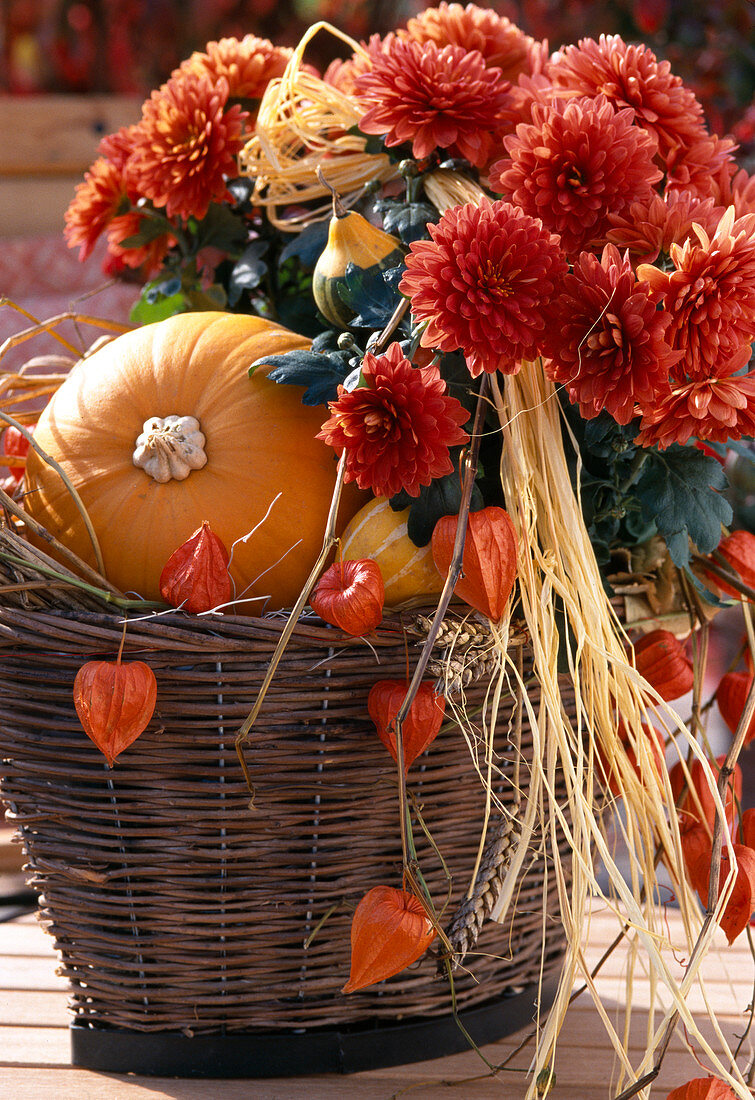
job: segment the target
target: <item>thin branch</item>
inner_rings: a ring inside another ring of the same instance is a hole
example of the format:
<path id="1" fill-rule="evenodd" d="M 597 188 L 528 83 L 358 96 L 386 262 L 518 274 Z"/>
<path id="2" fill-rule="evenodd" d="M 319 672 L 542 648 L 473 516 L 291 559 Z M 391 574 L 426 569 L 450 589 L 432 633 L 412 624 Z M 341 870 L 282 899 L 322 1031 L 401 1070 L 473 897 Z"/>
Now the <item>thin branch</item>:
<path id="1" fill-rule="evenodd" d="M 405 868 L 409 866 L 412 847 L 404 768 L 403 724 L 424 676 L 443 619 L 461 571 L 469 508 L 476 474 L 485 413 L 488 376 L 483 373 L 480 388 L 469 446 L 463 460 L 464 468 L 459 516 L 452 558 L 447 577 L 437 605 L 432 624 L 428 633 L 405 697 L 394 721 L 398 767 L 399 803 L 400 825 L 403 859 Z"/>

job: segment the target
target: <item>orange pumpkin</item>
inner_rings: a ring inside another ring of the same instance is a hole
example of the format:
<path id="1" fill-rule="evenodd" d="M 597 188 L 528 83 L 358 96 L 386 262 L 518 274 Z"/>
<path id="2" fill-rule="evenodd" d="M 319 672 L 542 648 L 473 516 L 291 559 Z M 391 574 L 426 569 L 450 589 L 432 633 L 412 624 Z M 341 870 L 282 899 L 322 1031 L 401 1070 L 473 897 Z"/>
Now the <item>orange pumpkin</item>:
<path id="1" fill-rule="evenodd" d="M 184 314 L 122 334 L 77 366 L 51 400 L 34 431 L 41 448 L 61 464 L 81 496 L 99 540 L 108 580 L 121 590 L 159 600 L 159 575 L 170 556 L 206 519 L 231 554 L 230 571 L 237 597 L 254 601 L 237 604 L 235 609 L 253 614 L 294 604 L 321 548 L 337 467 L 332 450 L 316 438 L 325 410 L 301 404 L 302 388 L 270 382 L 263 366 L 249 378 L 249 366 L 258 359 L 307 346 L 306 339 L 258 317 L 212 312 Z M 91 544 L 74 502 L 57 473 L 33 452 L 27 463 L 27 506 L 31 515 L 89 564 L 95 565 Z M 347 485 L 339 515 L 344 526 L 362 503 L 365 496 Z"/>

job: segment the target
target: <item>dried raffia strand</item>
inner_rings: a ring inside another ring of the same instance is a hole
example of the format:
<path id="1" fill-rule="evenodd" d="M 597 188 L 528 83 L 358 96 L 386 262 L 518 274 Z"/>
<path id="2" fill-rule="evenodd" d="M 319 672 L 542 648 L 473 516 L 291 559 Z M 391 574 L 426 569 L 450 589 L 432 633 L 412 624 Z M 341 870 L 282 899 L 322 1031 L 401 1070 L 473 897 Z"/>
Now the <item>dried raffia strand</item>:
<path id="1" fill-rule="evenodd" d="M 541 363 L 523 364 L 519 374 L 505 377 L 505 400 L 493 378 L 492 388 L 504 438 L 502 476 L 507 509 L 518 526 L 522 551 L 519 564 L 520 594 L 534 649 L 534 671 L 542 692 L 538 715 L 524 696 L 536 747 L 519 848 L 515 852 L 493 917 L 502 919 L 511 903 L 526 847 L 537 826 L 553 840 L 560 827 L 569 837 L 573 854 L 571 888 L 557 859 L 554 868 L 569 948 L 556 1001 L 538 1041 L 528 1098 L 535 1096 L 537 1069 L 550 1064 L 576 974 L 581 969 L 624 1073 L 635 1080 L 624 1037 L 617 1034 L 585 969 L 580 947 L 588 892 L 602 893 L 593 870 L 593 848 L 609 872 L 611 895 L 617 895 L 649 958 L 651 986 L 661 980 L 672 993 L 674 1007 L 666 1012 L 667 1021 L 677 1014 L 721 1076 L 743 1097 L 749 1096 L 733 1060 L 725 1066 L 698 1029 L 684 998 L 713 934 L 712 922 L 695 935 L 698 918 L 686 884 L 676 817 L 667 811 L 674 801 L 666 778 L 663 790 L 643 786 L 616 747 L 615 712 L 620 711 L 629 727 L 638 732 L 657 696 L 626 662 L 623 632 L 607 600 L 579 504 L 573 490 L 563 446 L 560 416 L 554 388 L 543 375 Z M 695 948 L 695 965 L 680 984 L 661 950 L 665 942 L 654 898 L 643 896 L 642 884 L 655 863 L 656 840 L 679 896 L 689 949 Z M 611 857 L 593 807 L 594 757 L 598 745 L 620 777 L 621 792 L 630 810 L 626 824 L 618 823 L 630 855 L 629 884 Z M 575 729 L 563 715 L 558 679 L 559 634 L 553 600 L 562 601 L 574 641 L 565 648 L 579 708 Z M 478 188 L 463 179 L 456 181 L 453 201 L 479 202 Z M 554 780 L 561 770 L 570 789 L 568 817 L 555 797 Z M 672 711 L 675 732 L 702 761 L 703 755 L 690 732 Z M 626 1028 L 631 1016 L 631 981 L 627 988 Z M 642 1071 L 652 1056 L 653 1041 L 650 1037 Z M 714 782 L 707 762 L 702 766 Z"/>
<path id="2" fill-rule="evenodd" d="M 0 489 L 0 504 L 6 511 L 22 521 L 39 538 L 54 548 L 56 552 L 64 557 L 84 576 L 89 578 L 95 586 L 112 594 L 117 597 L 123 595 L 115 587 L 110 584 L 102 574 L 95 571 L 64 545 L 56 539 L 41 525 L 26 513 L 4 490 Z"/>
<path id="3" fill-rule="evenodd" d="M 702 1035 L 684 999 L 713 935 L 713 922 L 696 934 L 700 920 L 685 879 L 676 815 L 667 812 L 674 802 L 666 776 L 662 790 L 651 781 L 643 786 L 616 745 L 615 714 L 621 712 L 626 725 L 638 733 L 660 699 L 627 663 L 624 633 L 607 599 L 566 462 L 558 401 L 540 363 L 524 363 L 519 373 L 505 378 L 503 396 L 493 376 L 492 389 L 503 435 L 502 481 L 507 509 L 517 525 L 521 546 L 518 576 L 524 616 L 532 638 L 535 676 L 541 688 L 541 704 L 537 714 L 525 693 L 525 704 L 536 746 L 522 822 L 522 840 L 513 855 L 493 917 L 503 919 L 513 899 L 526 848 L 537 829 L 553 841 L 559 829 L 564 830 L 573 852 L 571 885 L 557 859 L 554 864 L 562 917 L 570 944 L 558 993 L 544 1029 L 539 1032 L 528 1098 L 535 1096 L 537 1070 L 553 1062 L 555 1045 L 577 972 L 582 972 L 623 1071 L 632 1081 L 637 1078 L 627 1053 L 626 1035 L 618 1035 L 584 966 L 581 943 L 588 893 L 604 894 L 592 871 L 595 853 L 610 875 L 609 905 L 615 909 L 617 896 L 627 915 L 616 909 L 619 922 L 630 921 L 649 959 L 651 987 L 661 981 L 671 993 L 674 1005 L 665 1013 L 667 1022 L 676 1014 L 715 1069 L 743 1099 L 749 1095 L 733 1059 L 726 1066 Z M 651 879 L 658 849 L 670 873 L 683 915 L 688 950 L 694 950 L 694 963 L 681 984 L 666 960 L 662 920 L 654 898 L 643 894 L 643 881 Z M 626 823 L 617 823 L 629 854 L 629 882 L 613 860 L 593 806 L 594 760 L 598 746 L 620 778 L 620 789 L 629 809 Z M 578 704 L 578 717 L 573 726 L 563 714 L 558 676 L 559 633 L 554 600 L 561 601 L 572 636 L 564 646 Z M 712 784 L 716 780 L 693 737 L 676 714 L 669 712 L 675 733 L 699 759 Z M 452 202 L 480 200 L 479 189 L 461 176 L 454 184 Z M 568 816 L 555 796 L 555 776 L 562 773 L 569 787 Z M 640 1073 L 651 1062 L 654 1040 L 650 1036 Z M 631 980 L 627 985 L 626 1028 L 632 1009 Z M 647 749 L 638 735 L 640 754 Z M 433 199 L 443 211 L 442 196 Z M 727 1046 L 714 1020 L 720 1042 Z"/>
<path id="4" fill-rule="evenodd" d="M 56 331 L 56 327 L 64 321 L 69 321 L 105 329 L 120 334 L 131 330 L 134 326 L 106 320 L 70 311 L 56 315 L 43 321 L 38 320 L 35 316 L 3 295 L 0 299 L 0 307 L 7 305 L 17 311 L 28 320 L 33 322 L 32 326 L 8 337 L 0 346 L 0 362 L 8 351 L 35 336 L 46 333 L 78 357 L 81 352 Z"/>
<path id="5" fill-rule="evenodd" d="M 241 171 L 255 179 L 254 203 L 265 207 L 271 224 L 283 230 L 297 231 L 331 214 L 330 190 L 318 177 L 318 168 L 326 163 L 329 186 L 338 191 L 345 207 L 352 206 L 365 184 L 376 179 L 384 182 L 398 176 L 397 166 L 384 154 L 366 153 L 366 138 L 352 132 L 362 114 L 353 98 L 303 68 L 303 58 L 307 45 L 320 30 L 337 37 L 357 56 L 365 57 L 365 49 L 343 32 L 325 22 L 318 22 L 309 28 L 295 50 L 282 76 L 268 84 L 259 107 L 255 133 L 240 154 Z M 276 209 L 325 198 L 323 205 L 302 214 L 278 218 Z"/>
<path id="6" fill-rule="evenodd" d="M 42 460 L 53 468 L 60 477 L 73 500 L 88 533 L 100 575 L 104 577 L 105 569 L 99 542 L 87 511 L 77 490 L 66 473 L 57 461 L 56 461 L 41 448 L 30 431 L 15 418 L 0 410 L 0 421 L 18 429 Z"/>
<path id="7" fill-rule="evenodd" d="M 687 973 L 693 970 L 698 960 L 704 955 L 705 933 L 711 929 L 716 915 L 720 913 L 733 887 L 736 876 L 735 860 L 730 858 L 730 870 L 719 897 L 719 883 L 722 851 L 724 843 L 724 817 L 722 807 L 728 783 L 743 747 L 750 723 L 755 713 L 755 679 L 753 679 L 732 742 L 718 776 L 717 789 L 722 806 L 717 806 L 713 833 L 711 863 L 709 878 L 707 903 L 703 926 L 686 968 Z M 622 1093 L 616 1100 L 629 1100 L 657 1077 L 680 1014 L 677 1007 L 668 1019 L 658 1047 L 657 1054 L 652 1069 Z M 749 632 L 752 626 L 750 607 L 746 605 L 743 609 Z"/>
<path id="8" fill-rule="evenodd" d="M 524 364 L 519 374 L 505 378 L 504 396 L 493 380 L 493 392 L 504 437 L 502 477 L 508 510 L 520 527 L 525 552 L 519 575 L 523 611 L 532 635 L 535 673 L 543 691 L 539 716 L 527 709 L 540 750 L 534 753 L 535 767 L 546 793 L 544 831 L 553 837 L 558 826 L 565 829 L 573 844 L 573 879 L 570 891 L 556 861 L 562 918 L 571 945 L 557 998 L 538 1043 L 537 1066 L 550 1064 L 575 977 L 583 965 L 580 947 L 582 920 L 589 892 L 602 893 L 593 873 L 593 847 L 609 873 L 611 893 L 618 896 L 650 961 L 652 980 L 664 983 L 674 999 L 665 1020 L 680 1018 L 717 1070 L 744 1097 L 742 1077 L 734 1077 L 701 1033 L 685 1001 L 686 992 L 710 943 L 714 928 L 712 920 L 695 935 L 696 914 L 689 904 L 675 815 L 667 814 L 673 798 L 650 782 L 640 783 L 615 748 L 615 712 L 636 730 L 655 695 L 627 663 L 621 629 L 604 594 L 599 572 L 571 482 L 562 445 L 558 404 L 540 363 Z M 662 951 L 664 939 L 654 897 L 642 897 L 642 881 L 652 875 L 656 837 L 679 895 L 693 964 L 680 984 Z M 622 828 L 629 855 L 629 882 L 612 858 L 592 805 L 593 754 L 599 744 L 618 773 L 629 812 Z M 559 641 L 553 605 L 556 596 L 562 601 L 574 640 L 566 649 L 579 707 L 577 729 L 563 719 L 560 703 L 556 661 Z M 617 1034 L 588 976 L 584 976 L 625 1074 L 635 1080 L 624 1037 Z M 569 788 L 570 821 L 552 796 L 555 771 L 562 770 Z M 673 714 L 677 735 L 702 759 L 701 751 L 682 722 Z M 631 983 L 627 993 L 627 1014 L 631 1013 Z"/>

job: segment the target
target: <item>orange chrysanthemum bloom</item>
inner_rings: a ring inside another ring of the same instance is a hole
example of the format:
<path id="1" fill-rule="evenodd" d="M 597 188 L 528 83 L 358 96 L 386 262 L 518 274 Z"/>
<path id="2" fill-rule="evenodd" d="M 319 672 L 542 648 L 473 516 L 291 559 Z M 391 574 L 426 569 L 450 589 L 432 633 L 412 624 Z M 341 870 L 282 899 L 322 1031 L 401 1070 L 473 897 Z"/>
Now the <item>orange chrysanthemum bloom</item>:
<path id="1" fill-rule="evenodd" d="M 620 424 L 628 424 L 642 407 L 653 404 L 668 391 L 669 370 L 682 354 L 672 352 L 663 336 L 671 318 L 655 308 L 647 284 L 637 283 L 627 254 L 622 258 L 615 245 L 607 244 L 601 258 L 584 251 L 563 281 L 563 290 L 554 305 L 546 339 L 547 371 L 556 382 L 565 386 L 572 402 L 579 404 L 582 417 L 589 420 L 605 410 Z"/>
<path id="2" fill-rule="evenodd" d="M 345 481 L 356 481 L 360 488 L 372 490 L 375 495 L 391 497 L 403 489 L 411 496 L 418 496 L 420 487 L 453 470 L 448 447 L 467 442 L 469 437 L 462 427 L 470 416 L 457 399 L 448 395 L 437 366 L 415 368 L 404 356 L 399 343 L 392 343 L 384 355 L 377 357 L 369 353 L 364 356 L 362 374 L 366 384 L 350 391 L 339 385 L 337 400 L 328 404 L 331 414 L 318 436 L 340 454 L 346 450 Z"/>
<path id="3" fill-rule="evenodd" d="M 557 239 L 540 222 L 507 202 L 483 200 L 479 206 L 468 204 L 447 209 L 437 224 L 428 226 L 433 240 L 412 243 L 399 289 L 411 299 L 412 314 L 417 320 L 428 322 L 421 338 L 421 345 L 450 352 L 461 348 L 473 378 L 484 372 L 516 373 L 522 360 L 538 356 L 546 325 L 546 310 L 567 267 Z"/>
<path id="4" fill-rule="evenodd" d="M 261 99 L 269 81 L 282 75 L 293 52 L 290 48 L 278 47 L 268 40 L 248 34 L 242 38 L 225 38 L 208 43 L 204 52 L 194 52 L 180 67 L 177 73 L 184 75 L 190 73 L 209 76 L 214 83 L 223 78 L 228 82 L 229 97 L 241 99 Z"/>
<path id="5" fill-rule="evenodd" d="M 548 106 L 536 103 L 532 106 L 532 123 L 521 125 L 503 140 L 508 157 L 495 162 L 489 170 L 491 187 L 532 216 L 541 218 L 546 228 L 560 235 L 566 256 L 576 255 L 583 249 L 602 244 L 610 226 L 609 215 L 623 212 L 631 202 L 650 197 L 652 185 L 662 177 L 653 162 L 655 144 L 647 134 L 633 124 L 634 114 L 628 109 L 617 111 L 604 96 L 593 99 L 585 97 L 556 101 Z"/>
<path id="6" fill-rule="evenodd" d="M 370 70 L 371 64 L 368 58 L 361 54 L 353 54 L 350 58 L 333 60 L 326 69 L 322 78 L 324 82 L 330 84 L 346 95 L 353 96 L 357 93 L 355 82 L 358 76 Z"/>
<path id="7" fill-rule="evenodd" d="M 496 68 L 487 68 L 481 55 L 453 45 L 438 48 L 433 42 L 419 43 L 389 34 L 383 41 L 376 35 L 370 39 L 369 52 L 372 68 L 355 80 L 358 104 L 365 110 L 358 126 L 364 133 L 384 135 L 387 147 L 411 142 L 413 156 L 421 160 L 437 149 L 449 150 L 450 155 L 463 157 L 478 168 L 487 163 L 510 85 Z"/>
<path id="8" fill-rule="evenodd" d="M 664 164 L 666 180 L 665 187 L 667 191 L 682 190 L 690 192 L 701 199 L 715 195 L 717 179 L 731 177 L 736 173 L 737 167 L 733 154 L 737 147 L 731 138 L 721 138 L 716 135 L 704 134 L 685 146 L 678 146 L 667 153 Z"/>
<path id="9" fill-rule="evenodd" d="M 115 262 L 117 267 L 128 267 L 134 269 L 142 269 L 147 279 L 157 273 L 168 250 L 176 244 L 176 239 L 166 231 L 156 237 L 152 237 L 138 247 L 124 246 L 123 242 L 140 233 L 145 219 L 139 210 L 130 210 L 112 218 L 107 228 L 108 253 Z"/>
<path id="10" fill-rule="evenodd" d="M 664 197 L 653 191 L 649 200 L 632 202 L 622 215 L 609 213 L 608 219 L 612 227 L 606 234 L 607 239 L 621 250 L 628 249 L 635 263 L 645 262 L 652 263 L 662 254 L 668 255 L 672 244 L 682 245 L 692 234 L 693 223 L 698 223 L 708 234 L 713 234 L 725 210 L 723 206 L 715 206 L 713 198 L 700 199 L 686 191 L 670 191 Z"/>
<path id="11" fill-rule="evenodd" d="M 165 207 L 167 217 L 204 217 L 211 201 L 223 201 L 230 198 L 225 179 L 237 173 L 236 155 L 244 145 L 243 123 L 247 116 L 237 104 L 227 109 L 228 83 L 222 76 L 215 84 L 208 76 L 192 73 L 183 73 L 174 77 L 151 95 L 144 105 L 129 161 L 129 172 L 138 178 L 139 192 L 157 207 Z"/>
<path id="12" fill-rule="evenodd" d="M 138 131 L 138 125 L 123 126 L 118 130 L 102 138 L 98 150 L 100 154 L 108 159 L 125 177 L 129 160 Z"/>
<path id="13" fill-rule="evenodd" d="M 636 443 L 643 446 L 658 445 L 662 450 L 674 443 L 685 444 L 690 438 L 719 443 L 755 435 L 755 370 L 743 375 L 738 373 L 749 361 L 751 350 L 750 345 L 744 345 L 707 377 L 676 384 L 667 396 L 645 409 Z"/>
<path id="14" fill-rule="evenodd" d="M 84 181 L 76 186 L 74 198 L 65 213 L 64 237 L 69 247 L 79 247 L 79 258 L 82 262 L 90 255 L 98 238 L 117 214 L 127 208 L 129 203 L 121 171 L 103 155 L 97 158 L 85 175 Z"/>
<path id="15" fill-rule="evenodd" d="M 432 41 L 437 46 L 456 45 L 467 51 L 477 50 L 481 53 L 487 66 L 498 67 L 505 78 L 513 82 L 523 73 L 531 73 L 531 53 L 535 42 L 507 18 L 490 9 L 483 9 L 474 4 L 447 3 L 443 0 L 437 7 L 428 8 L 407 22 L 406 36 L 421 43 Z"/>
<path id="16" fill-rule="evenodd" d="M 741 169 L 733 175 L 727 172 L 722 172 L 717 175 L 715 181 L 714 194 L 717 202 L 724 207 L 734 206 L 736 219 L 755 212 L 755 175 L 750 175 L 745 169 Z"/>
<path id="17" fill-rule="evenodd" d="M 501 145 L 505 135 L 514 134 L 520 123 L 532 124 L 533 108 L 536 103 L 545 108 L 551 106 L 557 97 L 550 81 L 541 71 L 530 76 L 526 75 L 520 76 L 516 84 L 512 86 L 502 115 L 501 134 Z"/>
<path id="18" fill-rule="evenodd" d="M 684 353 L 684 369 L 692 380 L 704 380 L 715 374 L 719 364 L 733 355 L 743 343 L 751 343 L 755 337 L 755 213 L 736 220 L 734 207 L 728 207 L 712 236 L 699 227 L 694 227 L 694 235 L 681 246 L 671 245 L 670 256 L 675 268 L 667 272 L 646 263 L 638 267 L 637 276 L 649 282 L 655 298 L 672 317 L 667 336 L 672 347 Z"/>
<path id="19" fill-rule="evenodd" d="M 601 35 L 598 41 L 588 38 L 560 50 L 547 71 L 555 88 L 581 95 L 594 96 L 602 94 L 619 109 L 632 108 L 636 114 L 637 124 L 655 136 L 662 156 L 678 146 L 686 146 L 707 132 L 704 124 L 702 107 L 692 91 L 685 86 L 680 78 L 672 74 L 668 61 L 658 62 L 652 51 L 644 45 L 627 45 L 619 35 L 608 36 Z"/>

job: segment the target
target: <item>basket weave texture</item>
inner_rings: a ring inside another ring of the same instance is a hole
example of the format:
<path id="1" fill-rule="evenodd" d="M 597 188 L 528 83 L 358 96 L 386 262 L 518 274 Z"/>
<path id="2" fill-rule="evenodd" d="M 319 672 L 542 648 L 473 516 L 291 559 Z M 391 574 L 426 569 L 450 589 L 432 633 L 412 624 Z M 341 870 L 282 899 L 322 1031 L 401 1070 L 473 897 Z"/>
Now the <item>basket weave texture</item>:
<path id="1" fill-rule="evenodd" d="M 358 900 L 375 884 L 400 885 L 401 864 L 396 769 L 367 716 L 366 697 L 375 679 L 405 677 L 411 652 L 400 618 L 387 619 L 369 642 L 351 639 L 315 620 L 300 622 L 284 654 L 245 752 L 255 790 L 252 805 L 233 742 L 251 707 L 283 626 L 283 620 L 193 617 L 178 613 L 129 622 L 123 659 L 146 659 L 158 678 L 157 710 L 146 732 L 109 768 L 81 729 L 71 700 L 74 675 L 85 659 L 114 659 L 123 631 L 120 615 L 0 608 L 0 745 L 2 792 L 26 847 L 31 882 L 42 891 L 40 914 L 56 941 L 72 991 L 72 1008 L 78 1022 L 146 1031 L 178 1031 L 190 1034 L 313 1028 L 441 1015 L 450 1012 L 450 990 L 430 954 L 396 977 L 353 995 L 339 993 L 349 974 L 351 915 Z M 467 893 L 483 826 L 485 798 L 466 740 L 454 722 L 447 722 L 434 744 L 409 770 L 409 786 L 431 841 L 415 826 L 419 863 L 439 906 L 451 895 L 444 922 Z M 454 978 L 459 1008 L 470 1008 L 559 972 L 565 946 L 547 840 L 534 847 L 506 925 L 489 923 Z M 495 787 L 504 804 L 515 807 L 514 776 L 525 782 L 533 742 L 524 714 L 520 767 L 516 770 L 511 695 L 501 708 L 495 744 L 502 775 Z M 474 722 L 489 689 L 482 682 L 467 689 L 465 707 Z M 573 696 L 564 684 L 564 708 L 572 714 Z"/>

